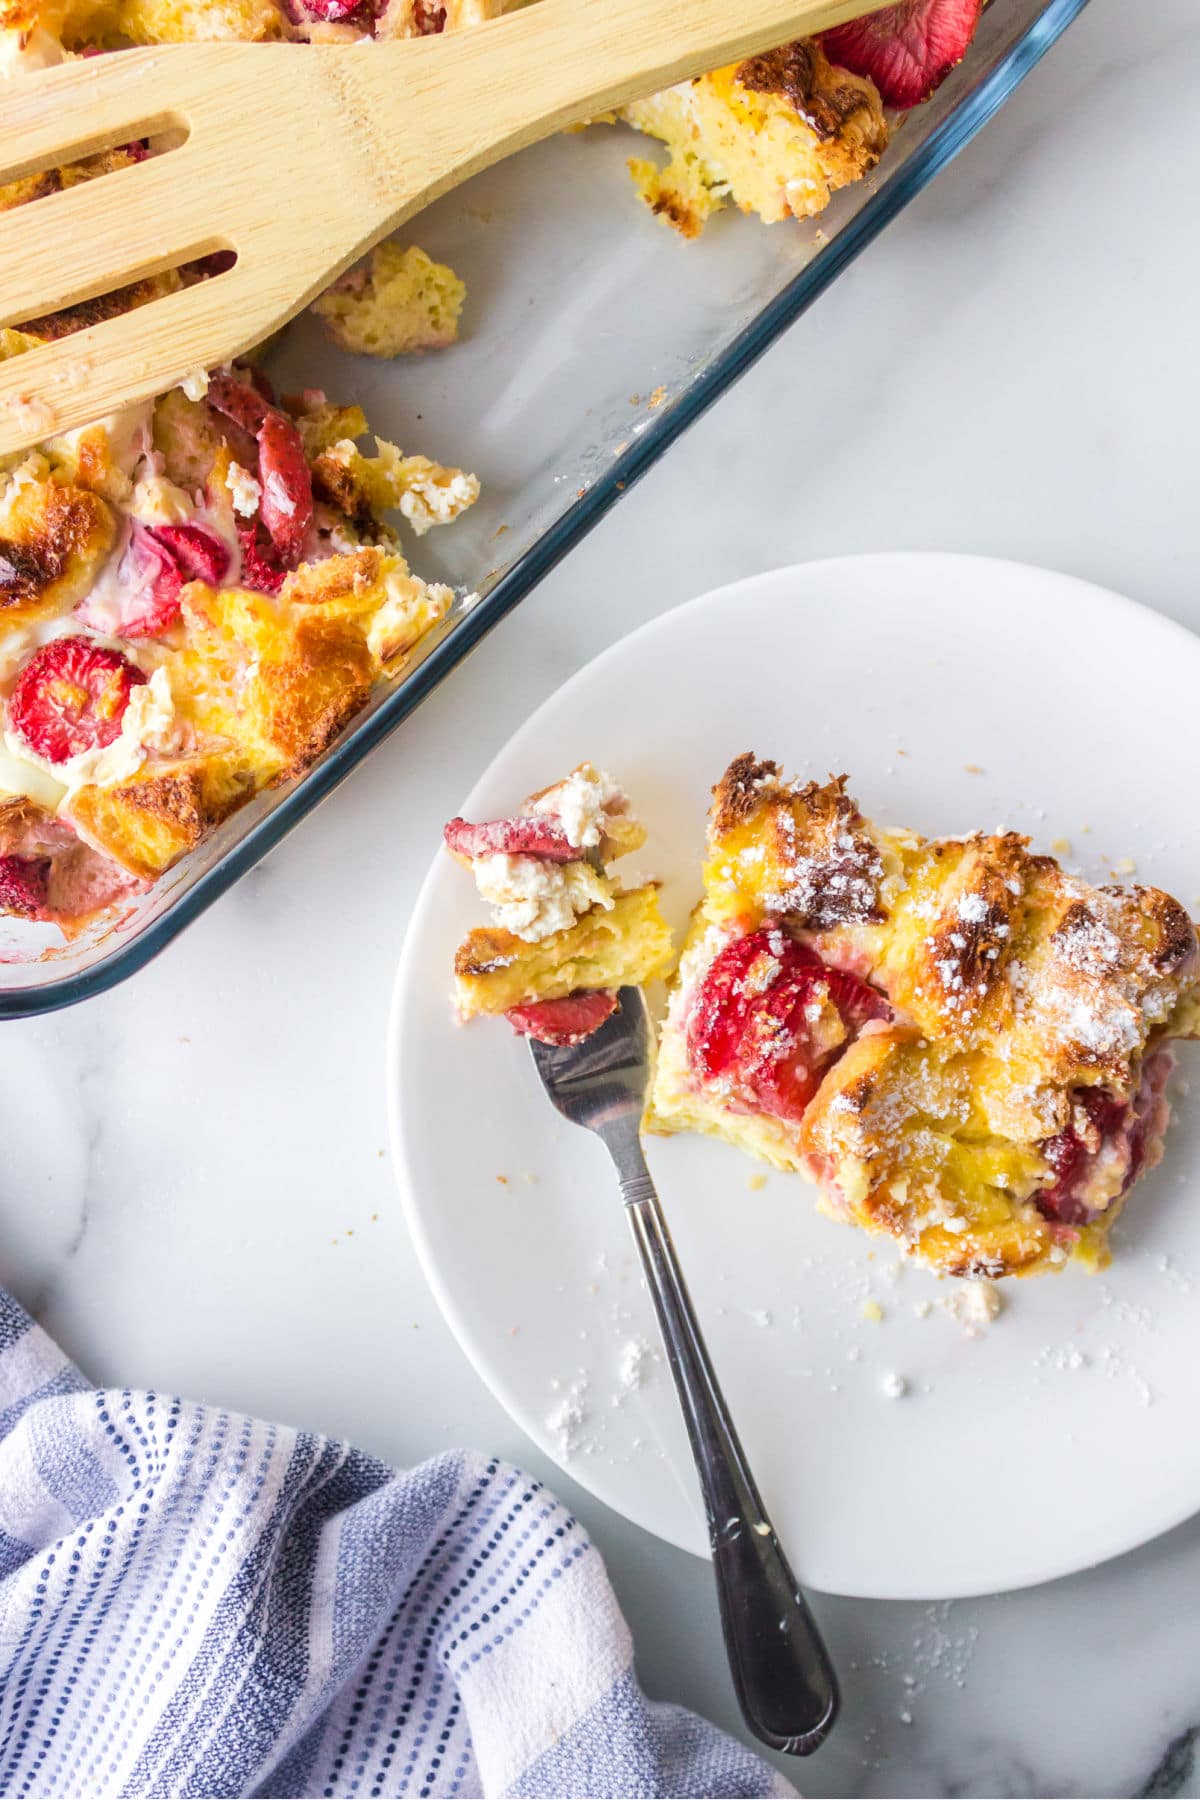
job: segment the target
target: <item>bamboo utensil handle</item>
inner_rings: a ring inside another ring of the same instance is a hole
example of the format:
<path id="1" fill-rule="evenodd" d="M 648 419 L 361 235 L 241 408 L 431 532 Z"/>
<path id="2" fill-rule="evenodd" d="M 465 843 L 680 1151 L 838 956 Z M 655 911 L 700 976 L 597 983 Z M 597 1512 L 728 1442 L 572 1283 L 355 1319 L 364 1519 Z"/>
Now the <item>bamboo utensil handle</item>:
<path id="1" fill-rule="evenodd" d="M 533 7 L 448 36 L 346 46 L 199 44 L 130 50 L 45 71 L 15 83 L 0 102 L 0 184 L 126 141 L 168 134 L 182 142 L 142 161 L 0 215 L 0 325 L 86 301 L 222 249 L 236 253 L 234 268 L 0 365 L 0 455 L 104 414 L 250 349 L 292 317 L 357 257 L 433 199 L 498 159 L 586 115 L 869 10 L 859 0 L 638 0 L 539 0 Z"/>

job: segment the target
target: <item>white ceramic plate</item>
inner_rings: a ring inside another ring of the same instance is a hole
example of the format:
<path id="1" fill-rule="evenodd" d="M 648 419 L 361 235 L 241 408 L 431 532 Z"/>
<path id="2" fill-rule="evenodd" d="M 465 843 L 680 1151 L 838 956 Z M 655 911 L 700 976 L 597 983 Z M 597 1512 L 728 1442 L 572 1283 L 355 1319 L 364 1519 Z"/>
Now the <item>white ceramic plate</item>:
<path id="1" fill-rule="evenodd" d="M 1113 1268 L 1097 1279 L 1075 1271 L 1004 1287 L 1005 1312 L 975 1338 L 943 1307 L 954 1291 L 854 1230 L 819 1216 L 803 1179 L 758 1171 L 734 1150 L 695 1138 L 650 1142 L 649 1156 L 718 1370 L 766 1499 L 802 1579 L 820 1590 L 858 1596 L 940 1599 L 1048 1580 L 1133 1547 L 1200 1508 L 1200 1436 L 1193 1427 L 1200 1346 L 1200 1094 L 1115 1233 Z M 588 756 L 624 781 L 650 831 L 642 868 L 665 878 L 664 903 L 678 926 L 695 900 L 707 792 L 733 754 L 752 748 L 807 776 L 846 770 L 867 814 L 935 834 L 1011 826 L 1094 877 L 1129 865 L 1194 906 L 1200 879 L 1194 836 L 1200 643 L 1181 628 L 1114 595 L 1047 570 L 950 555 L 889 555 L 815 563 L 751 578 L 669 613 L 606 652 L 552 697 L 505 747 L 462 807 L 467 817 L 495 816 Z M 655 1337 L 604 1150 L 555 1116 L 534 1080 L 526 1048 L 501 1022 L 456 1026 L 446 997 L 453 947 L 481 911 L 463 871 L 439 856 L 412 921 L 396 984 L 388 1090 L 394 1147 L 414 1239 L 440 1304 L 476 1370 L 534 1440 L 604 1502 L 671 1542 L 703 1553 L 706 1537 L 688 1451 L 664 1364 L 630 1348 Z M 888 1374 L 908 1383 L 903 1399 L 885 1397 Z"/>

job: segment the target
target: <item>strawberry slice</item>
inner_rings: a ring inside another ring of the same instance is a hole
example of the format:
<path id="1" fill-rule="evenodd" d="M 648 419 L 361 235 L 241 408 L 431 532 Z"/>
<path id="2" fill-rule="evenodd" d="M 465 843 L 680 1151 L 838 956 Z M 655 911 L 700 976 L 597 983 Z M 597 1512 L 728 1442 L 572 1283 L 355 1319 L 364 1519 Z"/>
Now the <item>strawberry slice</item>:
<path id="1" fill-rule="evenodd" d="M 207 395 L 210 404 L 244 431 L 254 434 L 257 444 L 261 490 L 260 515 L 284 568 L 296 566 L 313 517 L 312 478 L 296 423 L 267 400 L 257 387 L 247 386 L 229 375 L 219 374 L 211 378 Z"/>
<path id="2" fill-rule="evenodd" d="M 1092 1217 L 1091 1211 L 1074 1193 L 1075 1184 L 1089 1160 L 1083 1141 L 1072 1128 L 1042 1143 L 1041 1153 L 1056 1175 L 1052 1185 L 1033 1196 L 1035 1206 L 1044 1218 L 1054 1223 L 1076 1226 L 1086 1225 Z"/>
<path id="3" fill-rule="evenodd" d="M 76 610 L 75 617 L 87 628 L 106 635 L 120 636 L 135 640 L 162 637 L 180 618 L 180 594 L 183 578 L 170 548 L 158 541 L 157 532 L 135 520 L 131 522 L 130 538 L 116 568 L 115 593 L 92 594 Z"/>
<path id="4" fill-rule="evenodd" d="M 475 824 L 458 817 L 451 820 L 444 828 L 445 843 L 452 853 L 469 859 L 498 854 L 536 856 L 552 862 L 565 863 L 578 860 L 582 852 L 570 844 L 562 824 L 550 816 L 524 816 Z"/>
<path id="5" fill-rule="evenodd" d="M 202 527 L 189 523 L 169 523 L 147 528 L 150 536 L 174 561 L 182 580 L 198 580 L 217 587 L 227 574 L 231 559 L 227 545 L 213 533 Z"/>
<path id="6" fill-rule="evenodd" d="M 0 913 L 32 919 L 44 918 L 47 901 L 48 882 L 51 865 L 49 858 L 30 858 L 7 855 L 0 857 Z"/>
<path id="7" fill-rule="evenodd" d="M 288 573 L 279 560 L 273 543 L 256 522 L 238 525 L 237 530 L 242 559 L 241 582 L 242 586 L 273 595 L 279 592 Z"/>
<path id="8" fill-rule="evenodd" d="M 138 668 L 118 652 L 76 636 L 55 639 L 33 654 L 22 670 L 7 703 L 8 726 L 37 755 L 54 764 L 86 751 L 107 746 L 117 738 L 132 689 L 148 679 Z"/>
<path id="9" fill-rule="evenodd" d="M 761 1110 L 781 1119 L 798 1121 L 818 1088 L 823 1071 L 848 1044 L 851 1031 L 832 998 L 831 985 L 824 970 L 805 961 L 795 968 L 786 968 L 777 981 L 751 1008 L 734 1081 Z"/>
<path id="10" fill-rule="evenodd" d="M 562 998 L 523 1003 L 508 1009 L 505 1015 L 517 1033 L 555 1047 L 578 1044 L 593 1034 L 618 1008 L 617 996 L 612 992 L 582 990 Z"/>
<path id="11" fill-rule="evenodd" d="M 256 436 L 270 405 L 253 386 L 249 386 L 229 374 L 218 373 L 211 376 L 205 398 L 209 404 L 251 435 Z"/>
<path id="12" fill-rule="evenodd" d="M 714 958 L 694 1003 L 687 1029 L 688 1064 L 702 1079 L 720 1083 L 737 1105 L 794 1122 L 801 1117 L 825 1072 L 869 1021 L 891 1018 L 890 1008 L 882 995 L 849 973 L 828 967 L 812 949 L 788 937 L 780 928 L 768 926 L 731 942 Z"/>
<path id="13" fill-rule="evenodd" d="M 76 609 L 76 617 L 90 630 L 137 640 L 162 637 L 180 618 L 180 593 L 184 581 L 199 579 L 217 586 L 227 572 L 231 559 L 227 546 L 206 529 L 192 524 L 171 524 L 149 527 L 136 520 L 131 523 L 130 539 L 116 570 L 116 599 L 110 594 L 90 597 Z"/>
<path id="14" fill-rule="evenodd" d="M 975 35 L 984 0 L 900 0 L 896 3 L 820 34 L 825 53 L 833 63 L 873 81 L 886 105 L 905 110 L 928 98 L 964 56 Z"/>
<path id="15" fill-rule="evenodd" d="M 1137 1178 L 1144 1159 L 1144 1121 L 1138 1116 L 1131 1120 L 1132 1104 L 1101 1088 L 1091 1087 L 1077 1091 L 1073 1097 L 1088 1115 L 1089 1127 L 1085 1138 L 1073 1126 L 1040 1144 L 1040 1152 L 1056 1174 L 1053 1184 L 1033 1195 L 1034 1204 L 1044 1217 L 1054 1223 L 1083 1227 L 1100 1213 L 1088 1206 L 1081 1196 L 1096 1157 L 1130 1123 L 1128 1166 L 1120 1193 L 1127 1192 Z"/>
<path id="16" fill-rule="evenodd" d="M 753 972 L 758 969 L 758 980 L 773 981 L 779 973 L 771 967 L 777 947 L 782 953 L 790 946 L 797 962 L 810 956 L 815 964 L 820 959 L 777 931 L 761 930 L 733 940 L 718 955 L 709 968 L 692 1009 L 688 1029 L 688 1055 L 690 1066 L 707 1079 L 719 1079 L 736 1064 L 745 1033 L 757 983 Z"/>
<path id="17" fill-rule="evenodd" d="M 283 563 L 290 568 L 299 561 L 305 539 L 313 519 L 312 479 L 299 432 L 294 422 L 281 412 L 270 410 L 258 431 L 259 473 L 262 491 L 260 516 Z"/>

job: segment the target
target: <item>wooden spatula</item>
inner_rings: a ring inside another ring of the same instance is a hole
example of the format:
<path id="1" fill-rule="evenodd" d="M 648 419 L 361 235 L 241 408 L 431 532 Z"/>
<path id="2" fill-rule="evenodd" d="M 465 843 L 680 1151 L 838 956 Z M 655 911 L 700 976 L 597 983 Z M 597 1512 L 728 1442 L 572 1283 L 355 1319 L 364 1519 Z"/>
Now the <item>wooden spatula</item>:
<path id="1" fill-rule="evenodd" d="M 125 284 L 223 249 L 237 253 L 234 268 L 0 364 L 0 454 L 92 420 L 250 349 L 293 316 L 359 255 L 438 195 L 502 157 L 584 116 L 870 10 L 871 0 L 540 0 L 523 11 L 447 36 L 345 46 L 202 44 L 135 49 L 77 61 L 12 82 L 0 102 L 0 184 L 133 140 L 171 133 L 179 146 L 0 215 L 0 324 L 12 324 L 108 293 Z"/>

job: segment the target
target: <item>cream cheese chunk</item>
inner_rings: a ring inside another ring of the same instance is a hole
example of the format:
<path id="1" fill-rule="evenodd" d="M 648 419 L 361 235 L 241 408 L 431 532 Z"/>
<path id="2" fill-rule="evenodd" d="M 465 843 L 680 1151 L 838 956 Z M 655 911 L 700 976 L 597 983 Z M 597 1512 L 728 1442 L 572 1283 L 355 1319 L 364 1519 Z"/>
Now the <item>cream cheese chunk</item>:
<path id="1" fill-rule="evenodd" d="M 538 857 L 499 853 L 474 859 L 472 866 L 479 894 L 491 907 L 496 925 L 529 942 L 538 942 L 568 928 L 594 905 L 611 911 L 613 901 L 609 884 L 587 862 L 552 863 Z"/>

